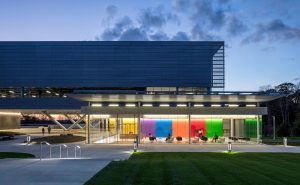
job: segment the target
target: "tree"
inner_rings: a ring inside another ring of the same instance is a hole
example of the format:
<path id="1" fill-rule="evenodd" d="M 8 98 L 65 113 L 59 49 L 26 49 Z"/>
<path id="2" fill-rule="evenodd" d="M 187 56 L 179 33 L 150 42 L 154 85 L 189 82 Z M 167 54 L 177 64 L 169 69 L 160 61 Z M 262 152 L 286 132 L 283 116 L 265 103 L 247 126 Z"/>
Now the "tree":
<path id="1" fill-rule="evenodd" d="M 295 92 L 296 90 L 296 86 L 295 84 L 286 82 L 287 83 L 283 83 L 277 86 L 275 86 L 275 90 L 280 93 L 286 94 L 290 94 Z"/>

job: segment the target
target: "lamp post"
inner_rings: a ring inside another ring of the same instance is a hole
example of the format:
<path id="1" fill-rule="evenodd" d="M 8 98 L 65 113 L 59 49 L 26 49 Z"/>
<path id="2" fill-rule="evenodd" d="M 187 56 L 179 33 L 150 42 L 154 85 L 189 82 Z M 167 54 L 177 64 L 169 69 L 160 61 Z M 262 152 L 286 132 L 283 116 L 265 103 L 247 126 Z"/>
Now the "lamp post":
<path id="1" fill-rule="evenodd" d="M 232 150 L 232 143 L 230 142 L 228 142 L 228 152 L 230 153 Z"/>

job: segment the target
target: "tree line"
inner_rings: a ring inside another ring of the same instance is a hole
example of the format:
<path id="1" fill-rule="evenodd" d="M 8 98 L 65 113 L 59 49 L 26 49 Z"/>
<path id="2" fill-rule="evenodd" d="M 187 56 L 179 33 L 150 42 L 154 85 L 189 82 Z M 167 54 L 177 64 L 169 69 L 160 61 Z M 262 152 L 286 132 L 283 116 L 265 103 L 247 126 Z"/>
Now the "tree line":
<path id="1" fill-rule="evenodd" d="M 300 83 L 296 84 L 291 83 L 287 82 L 288 83 L 283 83 L 273 87 L 270 85 L 260 87 L 260 91 L 269 94 L 280 94 L 281 97 L 272 101 L 265 103 L 268 108 L 268 116 L 264 117 L 266 124 L 263 125 L 263 136 L 271 136 L 273 133 L 273 116 L 275 116 L 276 124 L 276 136 L 300 136 Z"/>

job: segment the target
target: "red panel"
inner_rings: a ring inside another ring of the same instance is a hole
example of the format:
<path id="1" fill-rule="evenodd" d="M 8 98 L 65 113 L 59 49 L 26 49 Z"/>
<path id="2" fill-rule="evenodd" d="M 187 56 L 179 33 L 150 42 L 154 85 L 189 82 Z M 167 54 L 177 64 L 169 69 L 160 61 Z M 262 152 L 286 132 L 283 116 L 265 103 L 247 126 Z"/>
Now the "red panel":
<path id="1" fill-rule="evenodd" d="M 196 130 L 197 130 L 201 129 L 202 131 L 203 136 L 206 136 L 206 124 L 205 119 L 191 119 L 191 137 L 199 136 L 198 135 L 197 133 L 196 135 Z"/>
<path id="2" fill-rule="evenodd" d="M 175 137 L 180 136 L 184 138 L 188 138 L 188 120 L 186 119 L 172 119 L 172 129 L 173 137 Z"/>

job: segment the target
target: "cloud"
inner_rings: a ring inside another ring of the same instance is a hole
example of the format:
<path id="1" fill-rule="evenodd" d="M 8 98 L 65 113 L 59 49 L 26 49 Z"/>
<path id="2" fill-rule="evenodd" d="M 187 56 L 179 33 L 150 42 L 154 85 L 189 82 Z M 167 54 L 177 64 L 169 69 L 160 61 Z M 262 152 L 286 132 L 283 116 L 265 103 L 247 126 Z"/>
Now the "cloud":
<path id="1" fill-rule="evenodd" d="M 297 77 L 292 80 L 294 81 L 299 81 L 300 79 L 300 77 Z"/>
<path id="2" fill-rule="evenodd" d="M 123 31 L 131 27 L 133 23 L 132 20 L 127 16 L 125 16 L 120 19 L 110 28 L 106 28 L 100 36 L 101 37 L 96 37 L 97 40 L 117 40 L 121 35 Z"/>
<path id="3" fill-rule="evenodd" d="M 169 21 L 174 22 L 178 24 L 179 26 L 180 22 L 180 21 L 177 15 L 171 12 L 167 12 L 164 8 L 163 6 L 159 6 L 155 7 L 143 9 L 141 11 L 138 18 L 138 21 L 143 29 L 160 28 L 167 24 Z"/>
<path id="4" fill-rule="evenodd" d="M 205 31 L 202 29 L 204 28 L 199 25 L 201 24 L 197 24 L 195 25 L 194 25 L 191 31 L 192 37 L 195 40 L 210 41 L 215 39 L 215 36 L 214 36 L 207 31 Z"/>
<path id="5" fill-rule="evenodd" d="M 190 0 L 173 0 L 172 4 L 174 8 L 178 11 L 183 12 L 187 11 L 190 7 Z"/>
<path id="6" fill-rule="evenodd" d="M 110 5 L 106 7 L 106 12 L 107 16 L 109 19 L 113 19 L 117 13 L 118 11 L 117 7 L 114 5 Z"/>
<path id="7" fill-rule="evenodd" d="M 299 41 L 300 39 L 300 28 L 294 27 L 289 26 L 279 19 L 276 19 L 264 24 L 258 24 L 256 27 L 255 31 L 242 40 L 242 44 L 254 43 L 266 40 L 270 42 L 275 41 Z"/>
<path id="8" fill-rule="evenodd" d="M 169 38 L 167 34 L 161 31 L 159 31 L 153 34 L 149 35 L 150 39 L 154 41 L 165 41 L 169 40 Z"/>
<path id="9" fill-rule="evenodd" d="M 228 23 L 227 30 L 228 35 L 232 37 L 241 35 L 245 32 L 246 32 L 248 28 L 247 27 L 242 21 L 235 16 L 233 16 L 229 19 Z"/>
<path id="10" fill-rule="evenodd" d="M 166 16 L 163 12 L 163 9 L 160 5 L 159 7 L 153 8 L 151 8 L 143 9 L 141 13 L 139 19 L 139 23 L 140 21 L 141 26 L 148 29 L 148 28 L 155 27 L 159 28 L 166 24 L 167 21 Z"/>
<path id="11" fill-rule="evenodd" d="M 271 52 L 275 51 L 276 48 L 274 47 L 265 47 L 261 49 L 261 51 L 266 52 Z"/>
<path id="12" fill-rule="evenodd" d="M 171 40 L 174 41 L 189 41 L 190 39 L 190 37 L 184 32 L 177 32 L 176 35 L 173 36 Z"/>
<path id="13" fill-rule="evenodd" d="M 119 39 L 121 41 L 146 41 L 148 40 L 148 36 L 147 36 L 146 32 L 139 28 L 130 28 L 126 30 L 121 34 L 121 35 Z"/>
<path id="14" fill-rule="evenodd" d="M 214 29 L 218 30 L 222 28 L 224 26 L 226 19 L 225 11 L 219 7 L 217 8 L 213 7 L 212 1 L 208 0 L 198 0 L 200 1 L 195 1 L 193 4 L 194 11 L 193 12 L 192 19 L 193 19 L 199 22 L 199 21 L 203 24 L 207 24 L 208 28 L 210 29 Z"/>

